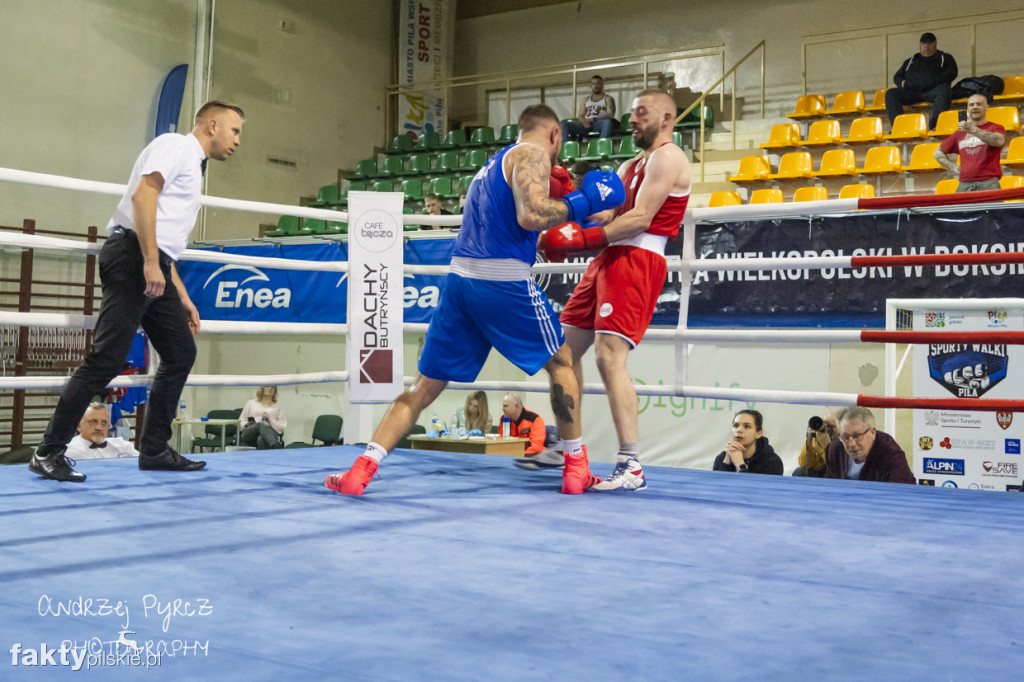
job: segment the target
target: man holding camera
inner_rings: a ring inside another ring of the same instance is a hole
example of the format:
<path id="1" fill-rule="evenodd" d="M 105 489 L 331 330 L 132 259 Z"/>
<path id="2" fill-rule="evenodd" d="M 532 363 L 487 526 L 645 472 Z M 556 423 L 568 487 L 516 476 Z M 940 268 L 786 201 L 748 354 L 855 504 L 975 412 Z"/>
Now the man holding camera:
<path id="1" fill-rule="evenodd" d="M 934 152 L 934 156 L 938 163 L 960 180 L 956 193 L 1000 189 L 999 180 L 1002 176 L 1000 161 L 1001 152 L 1006 140 L 1006 130 L 1002 125 L 985 120 L 989 106 L 988 97 L 983 94 L 973 94 L 968 99 L 966 120 L 960 121 L 956 132 L 946 138 Z M 956 165 L 950 157 L 951 152 L 959 155 L 960 166 Z"/>
<path id="2" fill-rule="evenodd" d="M 838 437 L 830 443 L 826 451 L 826 478 L 915 484 L 916 480 L 907 462 L 905 453 L 890 435 L 877 430 L 872 412 L 865 407 L 850 407 L 842 410 L 837 414 L 838 428 Z"/>

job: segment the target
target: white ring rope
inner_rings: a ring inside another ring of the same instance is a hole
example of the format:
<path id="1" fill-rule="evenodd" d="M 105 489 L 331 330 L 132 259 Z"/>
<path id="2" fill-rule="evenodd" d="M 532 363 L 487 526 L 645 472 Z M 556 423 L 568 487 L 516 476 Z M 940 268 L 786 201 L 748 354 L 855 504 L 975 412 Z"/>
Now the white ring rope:
<path id="1" fill-rule="evenodd" d="M 860 330 L 699 330 L 681 328 L 649 330 L 644 339 L 660 343 L 701 342 L 815 343 L 860 342 Z M 640 396 L 662 396 L 834 406 L 858 405 L 858 394 L 690 386 L 638 385 L 634 388 Z M 808 257 L 704 259 L 699 258 L 669 259 L 669 271 L 707 271 L 839 269 L 851 267 L 852 256 Z M 795 208 L 792 204 L 768 204 L 694 209 L 692 219 L 707 221 L 744 220 L 762 218 L 852 213 L 858 210 L 858 199 L 806 202 Z M 256 386 L 349 381 L 348 370 L 284 375 L 189 375 L 187 386 Z M 183 260 L 247 265 L 288 270 L 347 272 L 347 262 L 264 258 L 187 248 L 182 255 Z M 203 321 L 202 331 L 212 333 L 347 334 L 347 324 L 241 322 Z M 122 196 L 126 185 L 122 185 L 0 168 L 0 180 L 64 189 Z M 343 221 L 348 221 L 347 212 L 214 197 L 203 195 L 202 205 L 227 209 Z M 91 329 L 95 324 L 95 315 L 0 312 L 0 324 Z M 0 233 L 0 246 L 98 253 L 100 244 L 35 235 Z M 15 377 L 0 377 L 0 389 L 61 389 L 69 377 Z M 547 382 L 482 382 L 448 384 L 453 389 L 515 390 L 544 393 L 550 389 Z M 460 226 L 463 216 L 403 215 L 403 225 Z M 587 262 L 539 263 L 534 268 L 540 272 L 564 273 L 584 271 Z M 150 386 L 154 375 L 121 375 L 108 384 L 114 388 Z M 450 267 L 435 265 L 404 265 L 405 273 L 444 276 Z M 605 394 L 603 384 L 584 384 L 583 393 Z M 404 331 L 425 332 L 427 324 L 405 324 Z M 404 384 L 411 385 L 414 377 L 403 377 Z"/>

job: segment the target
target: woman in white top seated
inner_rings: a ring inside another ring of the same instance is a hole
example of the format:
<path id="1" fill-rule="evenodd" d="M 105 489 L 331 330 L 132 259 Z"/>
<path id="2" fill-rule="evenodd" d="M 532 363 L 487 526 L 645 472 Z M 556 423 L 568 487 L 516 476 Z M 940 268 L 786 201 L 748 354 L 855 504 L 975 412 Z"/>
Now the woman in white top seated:
<path id="1" fill-rule="evenodd" d="M 257 390 L 256 399 L 247 401 L 240 416 L 240 430 L 239 440 L 240 444 L 260 449 L 283 448 L 283 434 L 287 421 L 283 408 L 277 403 L 278 391 L 277 386 L 262 386 Z"/>

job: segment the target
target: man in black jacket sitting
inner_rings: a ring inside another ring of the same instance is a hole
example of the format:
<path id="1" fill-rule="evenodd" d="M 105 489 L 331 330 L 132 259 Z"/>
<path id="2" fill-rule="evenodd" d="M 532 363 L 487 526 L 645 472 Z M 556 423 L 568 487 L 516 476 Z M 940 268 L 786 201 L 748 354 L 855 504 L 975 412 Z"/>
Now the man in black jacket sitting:
<path id="1" fill-rule="evenodd" d="M 937 50 L 937 39 L 933 33 L 927 32 L 920 37 L 919 53 L 906 60 L 894 76 L 895 87 L 887 90 L 885 98 L 886 110 L 891 125 L 897 116 L 903 113 L 903 106 L 925 101 L 933 103 L 928 127 L 934 131 L 940 113 L 949 109 L 951 105 L 951 84 L 957 78 L 958 68 L 955 60 L 950 54 Z"/>

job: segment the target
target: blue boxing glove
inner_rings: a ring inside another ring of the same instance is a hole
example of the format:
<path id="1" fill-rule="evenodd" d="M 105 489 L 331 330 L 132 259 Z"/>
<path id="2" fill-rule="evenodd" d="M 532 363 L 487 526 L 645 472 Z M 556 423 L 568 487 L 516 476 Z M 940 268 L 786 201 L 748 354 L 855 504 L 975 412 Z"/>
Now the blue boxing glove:
<path id="1" fill-rule="evenodd" d="M 580 185 L 580 189 L 564 196 L 563 200 L 568 208 L 567 221 L 579 223 L 589 216 L 605 210 L 616 208 L 625 201 L 625 189 L 620 177 L 614 171 L 592 170 L 585 175 Z"/>

